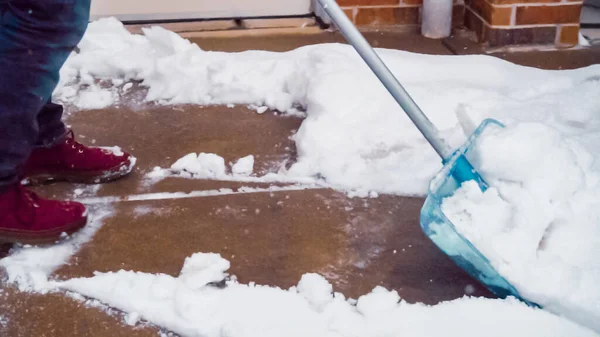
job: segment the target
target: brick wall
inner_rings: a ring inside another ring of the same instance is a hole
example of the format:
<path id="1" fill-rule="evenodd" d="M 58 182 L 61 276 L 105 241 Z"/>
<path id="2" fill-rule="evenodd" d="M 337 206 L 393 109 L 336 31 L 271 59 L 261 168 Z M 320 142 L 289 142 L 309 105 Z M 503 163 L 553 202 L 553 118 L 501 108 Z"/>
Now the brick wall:
<path id="1" fill-rule="evenodd" d="M 578 44 L 579 22 L 582 5 L 582 0 L 454 0 L 453 28 L 465 27 L 476 32 L 479 41 L 493 47 L 516 45 L 554 45 L 558 47 L 570 47 Z M 364 27 L 373 27 L 403 25 L 420 25 L 420 11 L 423 0 L 337 0 L 338 3 L 357 26 Z"/>
<path id="2" fill-rule="evenodd" d="M 413 25 L 420 25 L 420 10 L 423 0 L 337 0 L 338 3 L 357 26 L 363 27 L 376 26 Z M 461 0 L 454 0 L 453 27 L 460 27 L 463 25 L 464 11 L 464 6 Z"/>
<path id="3" fill-rule="evenodd" d="M 491 47 L 514 45 L 549 45 L 553 44 L 558 47 L 571 47 L 578 43 L 579 24 L 582 5 L 582 0 L 571 1 L 567 0 L 465 0 L 466 11 L 465 20 L 466 26 L 477 33 L 479 41 L 486 43 Z"/>

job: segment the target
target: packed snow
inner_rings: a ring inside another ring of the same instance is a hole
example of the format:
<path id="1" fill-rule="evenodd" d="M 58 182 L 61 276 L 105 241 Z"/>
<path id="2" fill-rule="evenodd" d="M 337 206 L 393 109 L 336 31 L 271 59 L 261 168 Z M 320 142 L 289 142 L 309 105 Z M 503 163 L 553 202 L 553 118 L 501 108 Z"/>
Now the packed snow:
<path id="1" fill-rule="evenodd" d="M 468 183 L 445 203 L 445 211 L 457 228 L 491 259 L 498 271 L 515 284 L 524 296 L 598 331 L 600 274 L 597 260 L 600 217 L 597 159 L 600 153 L 600 65 L 570 71 L 551 71 L 529 68 L 486 56 L 436 56 L 380 49 L 376 50 L 453 148 L 459 146 L 485 117 L 500 119 L 508 128 L 482 139 L 477 164 L 492 187 L 483 195 Z M 191 154 L 177 161 L 170 169 L 156 169 L 155 177 L 182 173 L 201 178 L 305 181 L 313 184 L 322 179 L 330 186 L 361 196 L 375 196 L 379 193 L 425 195 L 430 180 L 441 167 L 440 159 L 351 47 L 337 43 L 308 46 L 284 53 L 253 51 L 238 53 L 208 52 L 160 26 L 144 29 L 144 35 L 132 35 L 116 19 L 104 19 L 91 23 L 77 53 L 73 53 L 61 71 L 61 81 L 54 94 L 55 99 L 84 109 L 101 108 L 118 102 L 119 90 L 130 91 L 134 80 L 147 90 L 146 100 L 161 104 L 248 105 L 263 113 L 269 110 L 306 117 L 294 138 L 299 158 L 291 168 L 263 177 L 251 177 L 249 158 L 229 174 L 223 158 L 209 154 Z M 89 296 L 127 312 L 130 324 L 142 318 L 187 336 L 390 336 L 478 336 L 484 335 L 561 336 L 594 336 L 592 331 L 550 313 L 525 306 L 515 300 L 462 299 L 433 306 L 404 303 L 395 292 L 379 288 L 353 302 L 332 291 L 331 286 L 320 275 L 306 274 L 297 287 L 287 290 L 227 281 L 225 289 L 210 284 L 225 276 L 229 263 L 211 254 L 191 256 L 179 277 L 122 271 L 59 283 L 47 282 L 49 272 L 77 247 L 73 245 L 46 256 L 32 247 L 21 248 L 0 263 L 28 289 L 41 290 L 57 286 Z M 39 266 L 28 255 L 42 256 Z M 97 79 L 112 86 L 98 85 Z"/>
<path id="2" fill-rule="evenodd" d="M 228 177 L 228 169 L 223 158 L 217 154 L 209 153 L 190 153 L 176 161 L 170 168 L 171 173 L 178 174 L 189 174 L 195 178 L 204 179 L 219 179 Z M 239 159 L 231 166 L 230 170 L 232 175 L 239 176 L 249 176 L 253 173 L 254 167 L 254 156 L 250 155 Z M 160 174 L 161 169 L 156 169 L 155 175 Z"/>
<path id="3" fill-rule="evenodd" d="M 253 174 L 254 168 L 254 155 L 250 155 L 239 159 L 233 166 L 232 164 L 232 173 L 235 175 L 249 176 Z"/>
<path id="4" fill-rule="evenodd" d="M 495 269 L 517 288 L 522 296 L 541 305 L 548 310 L 564 315 L 600 331 L 600 211 L 600 192 L 599 175 L 591 169 L 592 157 L 573 139 L 561 135 L 557 130 L 539 123 L 522 123 L 511 127 L 491 129 L 476 143 L 474 163 L 484 178 L 492 187 L 483 193 L 475 182 L 467 182 L 455 194 L 444 201 L 442 210 L 460 232 L 473 243 L 492 263 Z"/>
<path id="5" fill-rule="evenodd" d="M 208 179 L 224 181 L 250 182 L 259 183 L 289 183 L 306 185 L 306 187 L 317 185 L 326 187 L 326 183 L 314 177 L 298 176 L 287 174 L 271 172 L 261 176 L 253 176 L 254 168 L 254 156 L 250 155 L 239 159 L 228 167 L 225 163 L 225 159 L 217 154 L 211 153 L 191 153 L 179 159 L 167 169 L 159 167 L 155 167 L 152 171 L 146 174 L 146 178 L 154 182 L 170 177 L 180 177 L 198 179 Z"/>
<path id="6" fill-rule="evenodd" d="M 250 284 L 240 284 L 225 273 L 230 263 L 215 254 L 196 254 L 186 259 L 180 276 L 149 274 L 122 270 L 114 273 L 97 273 L 93 278 L 82 278 L 56 283 L 58 287 L 97 299 L 128 314 L 132 321 L 140 318 L 157 324 L 183 336 L 227 337 L 334 336 L 354 336 L 358 337 L 393 336 L 421 337 L 444 336 L 478 337 L 483 336 L 572 337 L 597 336 L 593 331 L 539 309 L 533 309 L 514 299 L 500 300 L 467 297 L 433 306 L 405 303 L 396 292 L 379 287 L 355 300 L 345 298 L 342 294 L 334 292 L 332 287 L 321 275 L 305 274 L 296 287 L 286 289 Z"/>
<path id="7" fill-rule="evenodd" d="M 191 153 L 176 161 L 170 168 L 175 172 L 186 172 L 200 178 L 217 178 L 226 175 L 226 169 L 225 160 L 221 157 L 215 154 L 199 153 L 201 154 Z"/>

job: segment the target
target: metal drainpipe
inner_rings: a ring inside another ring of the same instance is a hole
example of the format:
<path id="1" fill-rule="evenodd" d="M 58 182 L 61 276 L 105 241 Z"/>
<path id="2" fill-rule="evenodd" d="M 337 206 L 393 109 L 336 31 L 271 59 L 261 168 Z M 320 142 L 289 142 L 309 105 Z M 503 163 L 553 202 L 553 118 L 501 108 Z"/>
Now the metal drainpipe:
<path id="1" fill-rule="evenodd" d="M 428 38 L 437 39 L 445 38 L 449 36 L 451 32 L 453 5 L 453 0 L 424 0 L 422 11 L 422 35 Z"/>

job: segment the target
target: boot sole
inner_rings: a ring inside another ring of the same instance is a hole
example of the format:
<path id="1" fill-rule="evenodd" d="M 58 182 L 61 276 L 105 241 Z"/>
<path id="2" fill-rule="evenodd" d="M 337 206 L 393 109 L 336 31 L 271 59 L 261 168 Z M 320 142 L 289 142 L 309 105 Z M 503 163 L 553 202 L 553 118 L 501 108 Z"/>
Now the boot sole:
<path id="1" fill-rule="evenodd" d="M 42 232 L 32 232 L 14 231 L 0 230 L 0 243 L 20 244 L 39 245 L 56 243 L 61 237 L 63 233 L 70 235 L 82 229 L 87 223 L 87 216 L 77 221 L 64 226 L 60 228 Z"/>
<path id="2" fill-rule="evenodd" d="M 128 166 L 121 166 L 115 169 L 109 170 L 109 172 L 103 171 L 91 171 L 74 173 L 67 171 L 59 171 L 51 173 L 47 173 L 33 174 L 25 178 L 24 185 L 30 186 L 47 184 L 55 182 L 67 182 L 85 184 L 98 184 L 112 182 L 128 175 L 133 171 L 134 161 Z"/>

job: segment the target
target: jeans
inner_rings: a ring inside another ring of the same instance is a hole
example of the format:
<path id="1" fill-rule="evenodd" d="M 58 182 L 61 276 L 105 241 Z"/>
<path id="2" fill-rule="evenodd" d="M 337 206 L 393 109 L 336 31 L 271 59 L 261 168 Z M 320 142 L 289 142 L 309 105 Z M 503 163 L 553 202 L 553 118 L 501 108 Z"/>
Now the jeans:
<path id="1" fill-rule="evenodd" d="M 0 0 L 0 190 L 18 181 L 20 167 L 25 163 L 35 146 L 50 146 L 63 139 L 66 134 L 65 125 L 61 122 L 62 106 L 51 103 L 51 96 L 59 80 L 59 70 L 81 39 L 88 25 L 91 0 Z"/>

